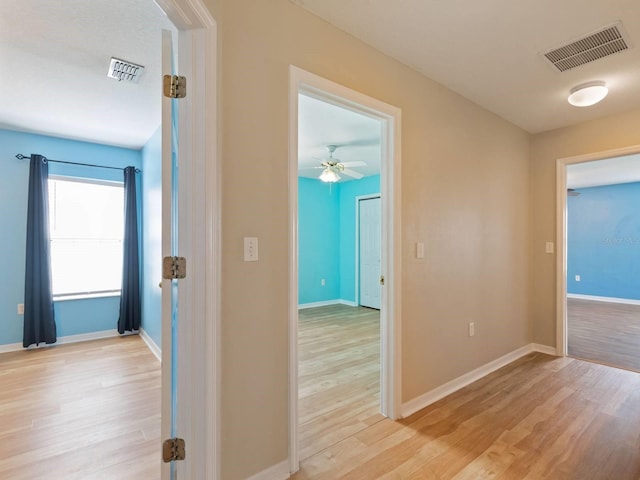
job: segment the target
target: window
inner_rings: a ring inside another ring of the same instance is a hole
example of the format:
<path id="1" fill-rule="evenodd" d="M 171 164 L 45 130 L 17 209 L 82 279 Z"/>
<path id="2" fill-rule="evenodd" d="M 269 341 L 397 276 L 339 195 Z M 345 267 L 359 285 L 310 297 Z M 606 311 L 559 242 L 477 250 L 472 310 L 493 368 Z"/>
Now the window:
<path id="1" fill-rule="evenodd" d="M 54 296 L 60 298 L 71 295 L 117 293 L 121 291 L 124 220 L 124 188 L 122 183 L 54 177 L 48 179 L 50 223 L 52 286 Z"/>

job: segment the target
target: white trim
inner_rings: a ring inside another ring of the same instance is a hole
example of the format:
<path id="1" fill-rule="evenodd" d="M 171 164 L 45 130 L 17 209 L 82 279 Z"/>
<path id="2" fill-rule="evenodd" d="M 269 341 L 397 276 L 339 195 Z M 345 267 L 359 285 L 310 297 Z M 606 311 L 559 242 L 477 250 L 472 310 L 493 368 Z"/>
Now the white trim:
<path id="1" fill-rule="evenodd" d="M 23 347 L 22 343 L 16 343 L 0 345 L 0 353 L 4 353 L 25 350 L 31 350 L 41 348 L 51 347 L 59 345 L 74 343 L 121 336 L 114 328 L 113 330 L 108 330 L 58 337 L 57 341 L 52 344 L 45 344 L 43 343 L 38 346 L 32 346 L 25 348 Z M 134 333 L 128 333 L 122 336 L 136 334 Z"/>
<path id="2" fill-rule="evenodd" d="M 392 420 L 398 418 L 400 411 L 401 385 L 401 266 L 401 109 L 291 65 L 290 69 L 289 102 L 289 453 L 290 471 L 295 473 L 299 469 L 298 448 L 298 390 L 298 349 L 297 344 L 298 304 L 298 235 L 298 191 L 297 187 L 298 167 L 297 155 L 298 149 L 298 96 L 300 92 L 326 102 L 352 110 L 380 121 L 382 130 L 381 150 L 382 160 L 380 194 L 384 198 L 382 212 L 382 273 L 386 279 L 386 284 L 381 293 L 381 346 L 381 412 Z"/>
<path id="3" fill-rule="evenodd" d="M 316 302 L 312 302 L 298 305 L 298 310 L 300 310 L 319 307 L 340 304 L 352 307 L 357 307 L 358 305 L 356 302 L 342 299 L 332 299 L 334 300 L 329 300 Z"/>
<path id="4" fill-rule="evenodd" d="M 568 165 L 600 160 L 636 154 L 640 153 L 640 145 L 621 148 L 581 155 L 556 159 L 556 243 L 557 247 L 556 268 L 556 342 L 557 356 L 567 356 L 567 314 L 566 309 L 567 287 L 567 241 L 567 215 L 567 175 L 566 170 Z"/>
<path id="5" fill-rule="evenodd" d="M 474 382 L 499 369 L 528 354 L 534 352 L 539 352 L 553 355 L 556 348 L 532 343 L 524 346 L 502 356 L 454 379 L 426 393 L 407 402 L 402 405 L 402 418 L 405 418 L 422 409 Z"/>
<path id="6" fill-rule="evenodd" d="M 287 480 L 290 476 L 288 459 L 278 464 L 272 466 L 248 478 L 247 480 Z"/>
<path id="7" fill-rule="evenodd" d="M 146 331 L 142 328 L 139 329 L 139 335 L 153 355 L 161 362 L 161 350 L 160 348 Z"/>
<path id="8" fill-rule="evenodd" d="M 220 322 L 219 305 L 220 225 L 219 152 L 218 101 L 217 24 L 202 0 L 155 0 L 179 30 L 179 73 L 188 77 L 189 93 L 180 104 L 179 157 L 191 160 L 181 163 L 179 212 L 181 237 L 178 253 L 188 258 L 189 276 L 182 282 L 179 295 L 181 321 L 178 351 L 178 377 L 180 397 L 178 404 L 178 432 L 187 442 L 187 461 L 176 463 L 177 477 L 215 480 L 220 477 L 219 411 L 220 407 L 220 349 L 219 340 Z M 163 463 L 162 478 L 168 478 L 168 468 Z"/>
<path id="9" fill-rule="evenodd" d="M 613 297 L 607 297 L 567 293 L 566 297 L 570 298 L 594 301 L 612 303 L 626 304 L 633 305 L 640 305 L 640 300 L 634 299 L 629 299 Z"/>
<path id="10" fill-rule="evenodd" d="M 531 344 L 533 351 L 553 356 L 557 356 L 556 348 L 551 346 L 550 346 L 534 343 Z"/>

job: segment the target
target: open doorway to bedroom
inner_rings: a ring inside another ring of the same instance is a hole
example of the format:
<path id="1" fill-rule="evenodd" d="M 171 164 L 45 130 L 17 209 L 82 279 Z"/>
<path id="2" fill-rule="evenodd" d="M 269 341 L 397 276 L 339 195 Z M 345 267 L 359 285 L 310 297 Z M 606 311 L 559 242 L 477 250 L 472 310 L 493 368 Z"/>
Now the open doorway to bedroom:
<path id="1" fill-rule="evenodd" d="M 380 321 L 381 229 L 380 189 L 381 175 L 381 121 L 344 107 L 301 93 L 298 98 L 298 298 L 299 306 L 298 329 L 298 392 L 299 444 L 300 460 L 305 459 L 382 419 L 380 399 L 380 358 L 381 336 Z"/>
<path id="2" fill-rule="evenodd" d="M 0 150 L 3 157 L 2 222 L 7 227 L 0 241 L 14 279 L 4 285 L 0 300 L 3 327 L 0 337 L 0 375 L 3 379 L 3 394 L 0 405 L 5 418 L 0 433 L 9 447 L 0 454 L 0 478 L 40 477 L 51 471 L 61 478 L 160 478 L 159 456 L 161 384 L 159 354 L 160 338 L 160 208 L 153 196 L 161 191 L 159 78 L 162 28 L 177 31 L 153 0 L 125 0 L 115 5 L 97 2 L 49 2 L 38 0 L 2 3 L 3 32 L 0 53 L 19 73 L 10 77 L 12 96 L 3 103 L 0 134 Z M 23 350 L 25 279 L 27 196 L 31 153 L 48 158 L 49 237 L 57 344 L 50 348 L 33 348 L 38 342 L 24 339 L 33 349 Z M 141 335 L 118 336 L 122 279 L 123 203 L 123 168 L 130 166 L 136 169 L 138 228 L 140 254 L 141 294 L 144 306 L 142 329 L 128 325 L 126 331 L 137 330 Z M 134 83 L 107 77 L 111 55 L 143 65 L 146 70 Z M 102 191 L 115 189 L 120 202 Z M 110 216 L 120 213 L 118 221 L 110 222 Z"/>
<path id="3" fill-rule="evenodd" d="M 399 356 L 396 296 L 400 286 L 399 240 L 400 154 L 399 109 L 291 66 L 290 113 L 290 225 L 292 237 L 290 265 L 290 469 L 297 472 L 299 460 L 313 455 L 383 418 L 398 416 L 399 380 L 396 360 Z"/>
<path id="4" fill-rule="evenodd" d="M 629 370 L 640 371 L 640 213 L 637 207 L 640 202 L 640 154 L 632 154 L 566 165 L 566 325 L 567 355 Z"/>

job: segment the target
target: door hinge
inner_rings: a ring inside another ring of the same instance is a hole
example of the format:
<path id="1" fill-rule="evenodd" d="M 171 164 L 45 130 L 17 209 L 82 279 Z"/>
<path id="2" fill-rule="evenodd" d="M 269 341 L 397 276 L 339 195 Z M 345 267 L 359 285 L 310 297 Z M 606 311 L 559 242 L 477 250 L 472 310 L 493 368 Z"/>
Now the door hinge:
<path id="1" fill-rule="evenodd" d="M 186 77 L 182 76 L 174 75 L 165 75 L 163 78 L 163 92 L 164 96 L 171 98 L 184 98 L 187 93 L 187 82 Z"/>
<path id="2" fill-rule="evenodd" d="M 385 279 L 384 275 L 381 275 L 379 281 L 380 285 L 385 285 Z"/>
<path id="3" fill-rule="evenodd" d="M 171 438 L 163 442 L 162 457 L 164 462 L 168 463 L 173 461 L 184 460 L 186 455 L 185 452 L 185 443 L 184 439 L 178 438 Z"/>
<path id="4" fill-rule="evenodd" d="M 182 257 L 171 256 L 163 258 L 163 279 L 182 279 L 186 277 L 186 258 Z"/>

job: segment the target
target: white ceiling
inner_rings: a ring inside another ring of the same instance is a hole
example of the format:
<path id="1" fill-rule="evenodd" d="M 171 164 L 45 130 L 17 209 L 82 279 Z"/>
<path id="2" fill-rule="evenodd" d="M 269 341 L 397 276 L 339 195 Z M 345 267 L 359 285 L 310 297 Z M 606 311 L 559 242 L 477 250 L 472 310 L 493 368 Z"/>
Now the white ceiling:
<path id="1" fill-rule="evenodd" d="M 0 63 L 4 66 L 0 81 L 0 89 L 3 93 L 0 105 L 0 128 L 18 130 L 134 148 L 142 147 L 161 123 L 160 89 L 161 81 L 161 28 L 173 29 L 172 25 L 152 0 L 120 0 L 100 1 L 78 0 L 1 0 L 0 5 Z M 111 56 L 146 66 L 138 84 L 117 81 L 106 76 Z"/>
<path id="2" fill-rule="evenodd" d="M 636 182 L 640 182 L 640 155 L 629 155 L 627 156 L 595 161 L 569 165 L 567 167 L 567 187 L 575 189 L 606 185 Z"/>
<path id="3" fill-rule="evenodd" d="M 338 146 L 332 156 L 336 161 L 345 162 L 361 161 L 367 164 L 362 167 L 347 167 L 365 176 L 380 174 L 381 154 L 381 125 L 379 121 L 353 111 L 327 103 L 305 95 L 299 95 L 298 144 L 299 175 L 303 177 L 316 178 L 321 174 L 322 169 L 318 168 L 322 162 L 329 158 L 328 145 L 334 145 Z M 347 181 L 353 179 L 345 175 L 341 175 L 341 181 Z"/>
<path id="4" fill-rule="evenodd" d="M 291 0 L 349 33 L 531 133 L 537 133 L 640 107 L 640 1 L 636 0 L 448 0 L 444 1 L 428 0 Z M 621 20 L 632 45 L 631 49 L 558 74 L 540 54 L 612 24 Z M 587 108 L 572 107 L 567 102 L 568 91 L 578 84 L 596 80 L 605 81 L 610 89 L 609 96 L 598 105 Z"/>
<path id="5" fill-rule="evenodd" d="M 569 125 L 626 110 L 640 108 L 640 4 L 637 0 L 527 0 L 519 3 L 508 0 L 467 1 L 397 0 L 390 2 L 375 0 L 292 0 L 330 22 L 508 120 L 533 133 Z M 173 28 L 152 0 L 67 0 L 59 2 L 48 0 L 1 0 L 0 5 L 0 62 L 6 67 L 1 78 L 0 127 L 135 148 L 143 146 L 160 123 L 160 28 Z M 304 96 L 300 103 L 300 166 L 302 176 L 317 176 L 318 170 L 305 170 L 327 158 L 326 144 L 339 145 L 334 156 L 343 161 L 365 161 L 368 167 L 355 169 L 367 175 L 380 172 L 380 126 L 376 120 Z M 633 46 L 630 50 L 563 73 L 557 73 L 541 58 L 539 53 L 620 20 Z M 604 79 L 610 87 L 610 94 L 601 104 L 588 108 L 571 107 L 565 100 L 570 88 L 581 82 Z M 139 84 L 118 82 L 105 76 L 112 55 L 147 67 Z"/>

